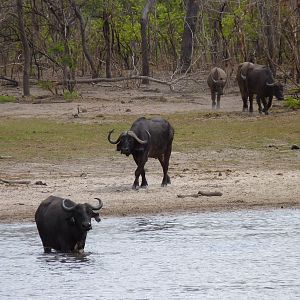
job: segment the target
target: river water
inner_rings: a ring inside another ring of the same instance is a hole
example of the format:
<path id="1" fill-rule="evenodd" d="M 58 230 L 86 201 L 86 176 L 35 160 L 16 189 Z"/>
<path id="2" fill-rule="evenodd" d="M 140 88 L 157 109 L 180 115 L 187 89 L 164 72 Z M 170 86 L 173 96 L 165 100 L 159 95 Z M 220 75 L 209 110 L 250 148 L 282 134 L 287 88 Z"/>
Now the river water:
<path id="1" fill-rule="evenodd" d="M 253 299 L 300 299 L 300 209 L 280 209 L 278 210 L 261 210 L 230 212 L 219 212 L 181 215 L 114 218 L 103 219 L 99 224 L 95 222 L 88 236 L 84 255 L 70 255 L 54 253 L 44 254 L 35 224 L 0 224 L 0 299 L 65 299 L 75 297 L 79 299 Z"/>

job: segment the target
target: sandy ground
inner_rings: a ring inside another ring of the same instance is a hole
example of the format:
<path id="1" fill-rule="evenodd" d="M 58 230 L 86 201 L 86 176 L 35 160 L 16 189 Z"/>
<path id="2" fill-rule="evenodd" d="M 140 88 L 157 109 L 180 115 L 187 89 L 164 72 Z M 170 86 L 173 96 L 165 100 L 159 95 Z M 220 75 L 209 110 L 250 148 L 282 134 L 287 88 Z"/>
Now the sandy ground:
<path id="1" fill-rule="evenodd" d="M 208 211 L 224 209 L 228 210 L 267 207 L 300 207 L 300 151 L 295 151 L 284 160 L 268 159 L 278 149 L 270 147 L 265 153 L 241 149 L 234 151 L 227 149 L 220 151 L 202 151 L 190 154 L 173 152 L 170 163 L 170 175 L 172 184 L 165 188 L 160 187 L 162 172 L 158 161 L 150 158 L 146 166 L 146 172 L 149 188 L 136 191 L 130 189 L 134 179 L 135 164 L 132 159 L 115 153 L 110 157 L 100 157 L 96 159 L 67 160 L 62 163 L 32 162 L 17 162 L 13 159 L 0 159 L 0 179 L 29 181 L 29 184 L 14 184 L 0 183 L 0 222 L 17 222 L 33 220 L 35 211 L 40 202 L 51 194 L 69 198 L 77 202 L 95 203 L 94 197 L 100 197 L 104 203 L 102 216 L 116 215 L 121 216 L 147 214 Z M 172 93 L 166 86 L 142 87 L 138 89 L 124 89 L 124 87 L 108 87 L 87 85 L 80 88 L 82 98 L 78 102 L 63 103 L 59 97 L 44 97 L 45 91 L 36 89 L 32 92 L 36 97 L 35 104 L 21 103 L 0 104 L 0 118 L 17 117 L 41 117 L 69 121 L 73 121 L 78 106 L 85 111 L 75 122 L 98 122 L 98 116 L 128 114 L 143 115 L 193 111 L 211 111 L 211 104 L 208 90 Z M 240 113 L 242 105 L 237 90 L 228 88 L 226 94 L 223 98 L 221 111 Z M 177 195 L 196 195 L 198 191 L 211 192 L 216 191 L 221 192 L 222 196 L 209 197 L 203 196 L 182 198 Z M 5 92 L 20 96 L 20 90 L 12 89 Z M 281 104 L 274 102 L 275 106 Z M 36 184 L 41 182 L 45 185 Z"/>

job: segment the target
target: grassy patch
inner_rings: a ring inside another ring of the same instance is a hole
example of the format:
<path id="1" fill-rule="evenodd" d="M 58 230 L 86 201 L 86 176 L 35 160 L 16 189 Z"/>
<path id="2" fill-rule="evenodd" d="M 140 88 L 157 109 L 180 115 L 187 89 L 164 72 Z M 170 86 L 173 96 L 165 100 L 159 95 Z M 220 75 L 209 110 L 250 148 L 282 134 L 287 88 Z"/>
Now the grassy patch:
<path id="1" fill-rule="evenodd" d="M 22 160 L 43 159 L 50 160 L 65 159 L 83 157 L 90 157 L 104 155 L 113 148 L 107 141 L 107 134 L 111 126 L 107 125 L 86 125 L 70 123 L 63 124 L 58 122 L 40 119 L 8 119 L 0 121 L 0 154 L 10 155 L 17 159 Z M 117 128 L 120 129 L 120 124 Z"/>
<path id="2" fill-rule="evenodd" d="M 0 95 L 0 103 L 15 102 L 16 100 L 17 99 L 13 96 L 5 95 Z"/>
<path id="3" fill-rule="evenodd" d="M 300 99 L 298 99 L 290 96 L 286 98 L 284 102 L 284 106 L 295 110 L 295 109 L 299 109 L 300 107 Z"/>
<path id="4" fill-rule="evenodd" d="M 173 123 L 176 131 L 176 146 L 179 151 L 187 152 L 192 150 L 209 149 L 222 150 L 223 148 L 240 149 L 248 149 L 252 150 L 263 149 L 270 143 L 285 144 L 300 143 L 300 115 L 280 116 L 253 118 L 238 118 L 234 117 L 206 118 L 204 114 L 189 114 L 187 115 L 176 115 L 170 116 L 169 120 Z"/>
<path id="5" fill-rule="evenodd" d="M 75 99 L 79 98 L 80 97 L 78 93 L 75 91 L 69 92 L 71 91 L 65 91 L 63 95 L 64 99 L 69 102 L 71 102 Z"/>
<path id="6" fill-rule="evenodd" d="M 93 124 L 61 123 L 49 120 L 39 119 L 0 119 L 0 155 L 10 155 L 19 160 L 32 160 L 41 159 L 50 160 L 95 157 L 115 154 L 115 146 L 110 144 L 107 140 L 107 132 L 115 127 L 115 132 L 111 138 L 116 139 L 119 133 L 128 128 L 136 116 L 108 116 L 105 124 Z M 201 150 L 243 149 L 256 150 L 267 150 L 269 144 L 278 144 L 283 145 L 300 144 L 300 114 L 270 116 L 266 117 L 254 118 L 223 117 L 213 118 L 204 114 L 190 113 L 188 114 L 176 114 L 165 116 L 172 124 L 175 129 L 174 150 L 182 152 L 193 152 Z"/>

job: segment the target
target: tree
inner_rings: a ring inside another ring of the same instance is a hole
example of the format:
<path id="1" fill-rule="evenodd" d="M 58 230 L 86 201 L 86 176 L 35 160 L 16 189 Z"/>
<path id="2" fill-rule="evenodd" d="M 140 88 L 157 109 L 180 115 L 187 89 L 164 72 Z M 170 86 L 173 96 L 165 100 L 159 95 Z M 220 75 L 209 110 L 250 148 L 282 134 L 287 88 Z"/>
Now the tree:
<path id="1" fill-rule="evenodd" d="M 186 12 L 186 16 L 184 22 L 184 29 L 182 39 L 181 51 L 180 64 L 180 70 L 183 74 L 184 73 L 190 70 L 190 68 L 192 60 L 192 56 L 194 44 L 194 40 L 196 28 L 199 6 L 198 0 L 189 0 L 187 1 Z"/>
<path id="2" fill-rule="evenodd" d="M 111 67 L 112 53 L 111 38 L 110 19 L 110 15 L 108 7 L 108 6 L 107 2 L 103 10 L 103 33 L 105 42 L 106 50 L 106 78 L 111 78 L 112 76 Z"/>
<path id="3" fill-rule="evenodd" d="M 23 4 L 23 0 L 17 0 L 16 6 L 18 18 L 18 26 L 20 38 L 22 45 L 24 59 L 23 72 L 23 95 L 26 96 L 30 96 L 30 85 L 29 81 L 30 77 L 30 61 L 31 57 L 29 45 L 25 29 L 24 18 Z"/>
<path id="4" fill-rule="evenodd" d="M 85 29 L 86 25 L 80 9 L 76 4 L 74 0 L 70 0 L 72 6 L 74 10 L 75 14 L 79 21 L 80 27 L 81 36 L 82 46 L 83 52 L 91 68 L 92 74 L 92 78 L 97 78 L 98 76 L 98 72 L 96 66 L 88 49 L 86 35 Z"/>
<path id="5" fill-rule="evenodd" d="M 142 75 L 145 76 L 149 76 L 149 69 L 150 71 L 149 64 L 149 55 L 147 38 L 147 34 L 148 16 L 150 10 L 155 3 L 155 0 L 147 0 L 142 13 L 141 22 L 141 42 L 142 62 Z M 149 80 L 147 79 L 143 79 L 142 82 L 144 84 L 149 84 Z"/>

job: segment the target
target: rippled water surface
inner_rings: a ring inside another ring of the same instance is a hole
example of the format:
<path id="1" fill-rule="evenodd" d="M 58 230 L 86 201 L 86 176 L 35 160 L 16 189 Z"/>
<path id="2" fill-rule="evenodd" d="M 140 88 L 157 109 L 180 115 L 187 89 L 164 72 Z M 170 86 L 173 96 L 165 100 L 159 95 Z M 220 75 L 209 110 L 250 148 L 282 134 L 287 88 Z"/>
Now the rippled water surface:
<path id="1" fill-rule="evenodd" d="M 0 224 L 0 299 L 74 299 L 164 299 L 300 299 L 300 210 L 281 209 L 283 210 L 205 213 L 188 215 L 118 218 L 103 219 L 99 224 L 93 224 L 93 230 L 89 232 L 84 255 L 70 255 L 54 253 L 44 254 L 35 224 Z"/>

